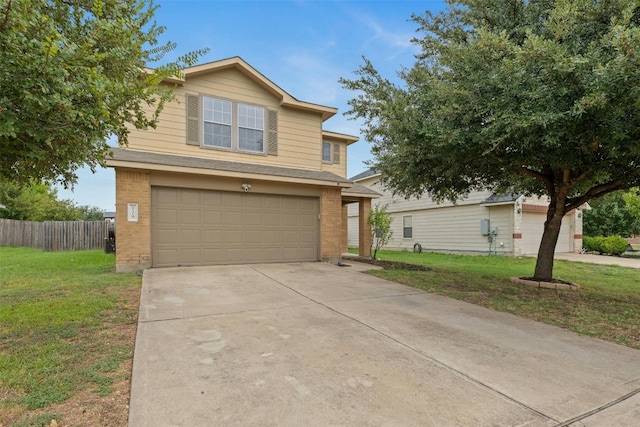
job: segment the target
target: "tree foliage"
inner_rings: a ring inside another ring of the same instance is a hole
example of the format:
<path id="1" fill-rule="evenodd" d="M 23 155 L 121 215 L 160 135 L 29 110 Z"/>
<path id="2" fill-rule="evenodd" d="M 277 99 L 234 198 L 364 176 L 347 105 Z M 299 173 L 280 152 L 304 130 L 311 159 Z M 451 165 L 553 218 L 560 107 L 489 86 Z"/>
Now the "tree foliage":
<path id="1" fill-rule="evenodd" d="M 193 64 L 205 50 L 190 53 L 173 62 L 145 72 L 147 64 L 156 62 L 175 47 L 174 43 L 158 44 L 158 38 L 165 28 L 156 24 L 153 17 L 156 7 L 151 0 L 0 0 L 0 145 L 2 153 L 0 160 L 0 177 L 18 182 L 57 180 L 66 186 L 75 182 L 77 169 L 87 164 L 94 171 L 110 151 L 106 140 L 113 135 L 122 144 L 127 144 L 128 127 L 142 128 L 154 127 L 163 104 L 172 97 L 171 87 L 158 84 L 168 76 L 178 75 L 184 64 Z"/>
<path id="2" fill-rule="evenodd" d="M 0 180 L 0 203 L 6 207 L 0 210 L 0 218 L 40 222 L 47 221 L 103 220 L 103 211 L 97 207 L 75 205 L 73 201 L 67 199 L 59 200 L 57 189 L 46 183 L 19 184 Z"/>
<path id="3" fill-rule="evenodd" d="M 638 0 L 448 0 L 449 8 L 444 12 L 413 17 L 423 36 L 414 40 L 423 50 L 413 67 L 398 72 L 404 84 L 400 86 L 382 77 L 366 58 L 353 80 L 342 79 L 343 86 L 358 92 L 348 113 L 364 121 L 363 134 L 373 145 L 374 160 L 371 165 L 386 177 L 385 183 L 393 192 L 406 196 L 428 194 L 437 200 L 462 198 L 474 190 L 489 189 L 499 193 L 512 192 L 549 197 L 550 203 L 534 276 L 546 281 L 552 278 L 554 252 L 563 216 L 588 201 L 614 191 L 640 184 L 640 12 Z"/>
<path id="4" fill-rule="evenodd" d="M 585 211 L 583 219 L 583 234 L 586 236 L 613 236 L 618 235 L 624 237 L 629 237 L 635 235 L 640 235 L 640 212 L 633 203 L 640 201 L 640 198 L 632 189 L 627 192 L 615 192 L 604 196 L 590 203 L 591 209 Z"/>
<path id="5" fill-rule="evenodd" d="M 372 256 L 373 260 L 377 260 L 377 252 L 385 245 L 389 242 L 393 234 L 392 228 L 391 230 L 392 217 L 388 210 L 388 205 L 375 205 L 368 215 L 367 222 L 370 227 L 372 240 L 371 247 Z"/>

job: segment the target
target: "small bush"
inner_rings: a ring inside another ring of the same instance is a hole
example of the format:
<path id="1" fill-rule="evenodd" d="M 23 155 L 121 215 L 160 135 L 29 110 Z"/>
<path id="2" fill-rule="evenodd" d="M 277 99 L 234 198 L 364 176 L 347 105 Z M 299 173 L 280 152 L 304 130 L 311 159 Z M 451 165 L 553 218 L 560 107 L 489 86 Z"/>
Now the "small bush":
<path id="1" fill-rule="evenodd" d="M 609 236 L 603 239 L 602 246 L 602 253 L 618 256 L 624 253 L 628 246 L 628 242 L 623 238 L 619 236 Z"/>
<path id="2" fill-rule="evenodd" d="M 600 254 L 604 254 L 618 256 L 625 252 L 628 246 L 627 240 L 619 236 L 612 236 L 604 237 L 600 236 L 596 237 L 583 236 L 583 249 L 589 252 L 597 252 Z"/>
<path id="3" fill-rule="evenodd" d="M 600 236 L 601 237 L 595 237 L 583 236 L 583 249 L 588 252 L 597 252 L 601 254 L 603 253 L 602 248 L 602 244 L 605 238 Z"/>

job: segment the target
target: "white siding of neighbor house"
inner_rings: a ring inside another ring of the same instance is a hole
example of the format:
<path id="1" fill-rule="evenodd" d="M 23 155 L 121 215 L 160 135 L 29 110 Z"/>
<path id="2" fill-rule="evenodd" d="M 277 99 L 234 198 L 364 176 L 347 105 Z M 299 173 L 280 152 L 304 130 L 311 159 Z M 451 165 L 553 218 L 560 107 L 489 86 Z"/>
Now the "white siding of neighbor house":
<path id="1" fill-rule="evenodd" d="M 401 196 L 394 196 L 379 183 L 379 177 L 374 177 L 362 180 L 357 183 L 364 185 L 381 194 L 381 197 L 373 201 L 373 205 L 384 205 L 386 204 L 390 213 L 396 212 L 400 212 L 457 206 L 461 206 L 478 204 L 492 195 L 491 191 L 473 192 L 467 198 L 460 200 L 455 204 L 449 201 L 445 201 L 441 203 L 436 203 L 429 196 L 424 196 L 420 198 L 412 197 L 406 199 Z M 353 210 L 352 205 L 348 207 Z"/>
<path id="2" fill-rule="evenodd" d="M 385 247 L 391 249 L 400 249 L 413 250 L 414 245 L 418 243 L 426 250 L 458 251 L 465 252 L 489 252 L 489 243 L 486 236 L 481 235 L 480 224 L 481 219 L 489 219 L 492 227 L 498 227 L 498 234 L 496 238 L 497 246 L 492 245 L 491 252 L 511 254 L 513 250 L 512 243 L 513 218 L 511 205 L 488 207 L 476 205 L 450 206 L 404 212 L 395 212 L 391 213 L 393 219 L 391 225 L 393 233 L 392 239 Z M 348 216 L 348 246 L 358 246 L 358 221 L 357 216 Z M 411 214 L 413 225 L 413 238 L 403 238 L 403 222 L 402 217 Z"/>
<path id="3" fill-rule="evenodd" d="M 491 227 L 498 227 L 498 233 L 490 250 L 499 254 L 511 255 L 536 254 L 542 237 L 545 213 L 536 211 L 531 206 L 548 206 L 547 198 L 541 197 L 521 197 L 513 203 L 490 205 L 479 204 L 490 196 L 492 192 L 473 192 L 464 200 L 460 201 L 455 205 L 449 201 L 438 205 L 427 196 L 421 199 L 411 198 L 407 200 L 400 197 L 392 197 L 390 193 L 378 183 L 379 177 L 372 177 L 358 182 L 371 187 L 383 196 L 373 201 L 373 205 L 386 205 L 393 218 L 392 226 L 393 236 L 386 248 L 412 250 L 415 244 L 419 243 L 424 250 L 451 251 L 489 253 L 489 243 L 487 237 L 480 234 L 480 220 L 489 218 Z M 565 216 L 556 248 L 556 252 L 579 252 L 581 248 L 582 218 L 574 212 Z M 358 204 L 349 204 L 348 209 L 348 245 L 355 248 L 358 244 Z M 402 217 L 408 215 L 413 216 L 413 238 L 403 238 Z M 514 234 L 522 235 L 515 239 Z"/>

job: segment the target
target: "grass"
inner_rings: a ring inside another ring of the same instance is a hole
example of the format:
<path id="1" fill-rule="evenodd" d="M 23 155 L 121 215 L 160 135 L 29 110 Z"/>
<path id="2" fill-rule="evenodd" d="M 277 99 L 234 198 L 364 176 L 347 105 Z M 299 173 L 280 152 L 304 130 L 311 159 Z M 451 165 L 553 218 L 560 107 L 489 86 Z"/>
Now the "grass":
<path id="1" fill-rule="evenodd" d="M 389 280 L 486 307 L 568 329 L 581 334 L 640 349 L 640 270 L 629 268 L 563 261 L 555 261 L 554 277 L 580 285 L 580 291 L 559 291 L 533 288 L 509 282 L 510 277 L 532 276 L 536 259 L 530 258 L 515 258 L 495 256 L 470 256 L 429 253 L 416 254 L 411 252 L 381 251 L 378 256 L 384 260 L 424 265 L 433 269 L 427 272 L 400 270 L 374 270 L 370 274 Z"/>
<path id="2" fill-rule="evenodd" d="M 122 367 L 131 360 L 133 352 L 132 328 L 135 334 L 139 293 L 141 279 L 133 274 L 127 275 L 114 273 L 114 257 L 99 251 L 45 252 L 36 249 L 0 247 L 0 425 L 48 425 L 51 420 L 64 418 L 67 414 L 51 415 L 46 412 L 57 404 L 56 410 L 50 411 L 57 414 L 61 405 L 84 393 L 97 400 L 112 393 L 115 383 L 127 379 Z"/>
<path id="3" fill-rule="evenodd" d="M 57 252 L 47 253 L 32 249 L 0 247 L 0 426 L 48 426 L 54 418 L 60 425 L 105 426 L 126 425 L 130 372 L 141 279 L 133 274 L 114 274 L 114 256 L 95 251 Z M 425 272 L 398 270 L 371 271 L 371 274 L 431 292 L 562 327 L 580 333 L 640 349 L 640 275 L 637 269 L 556 261 L 555 277 L 582 285 L 578 292 L 545 290 L 514 285 L 508 277 L 532 275 L 535 260 L 530 258 L 489 257 L 382 251 L 379 255 L 386 260 L 425 265 L 433 270 Z"/>

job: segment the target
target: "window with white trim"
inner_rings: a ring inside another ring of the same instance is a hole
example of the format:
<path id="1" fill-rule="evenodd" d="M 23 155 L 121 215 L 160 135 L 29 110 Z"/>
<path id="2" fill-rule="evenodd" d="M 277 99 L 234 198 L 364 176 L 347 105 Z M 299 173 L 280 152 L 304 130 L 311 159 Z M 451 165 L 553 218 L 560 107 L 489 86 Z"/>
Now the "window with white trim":
<path id="1" fill-rule="evenodd" d="M 243 151 L 264 152 L 264 108 L 260 107 L 243 104 L 238 104 L 238 116 L 239 122 L 238 129 L 239 131 L 238 148 Z"/>
<path id="2" fill-rule="evenodd" d="M 203 97 L 203 118 L 204 122 L 203 139 L 203 145 L 208 146 L 232 149 L 232 102 L 213 98 Z"/>
<path id="3" fill-rule="evenodd" d="M 203 131 L 202 146 L 257 153 L 265 153 L 265 108 L 257 106 L 210 97 L 202 96 Z"/>
<path id="4" fill-rule="evenodd" d="M 412 216 L 403 216 L 403 238 L 412 238 Z"/>

